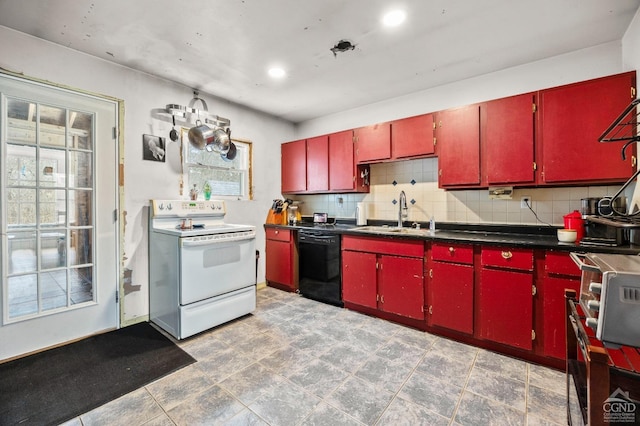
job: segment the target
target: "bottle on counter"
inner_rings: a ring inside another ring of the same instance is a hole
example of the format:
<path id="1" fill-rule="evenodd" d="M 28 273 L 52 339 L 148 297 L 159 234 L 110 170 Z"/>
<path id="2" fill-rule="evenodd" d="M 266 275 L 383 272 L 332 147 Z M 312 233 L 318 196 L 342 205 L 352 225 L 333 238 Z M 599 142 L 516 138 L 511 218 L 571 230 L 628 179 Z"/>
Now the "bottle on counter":
<path id="1" fill-rule="evenodd" d="M 208 182 L 209 181 L 206 181 L 203 187 L 204 196 L 205 200 L 210 200 L 211 194 L 211 188 Z"/>
<path id="2" fill-rule="evenodd" d="M 429 223 L 429 230 L 430 234 L 434 234 L 436 230 L 436 226 L 434 216 L 431 216 Z"/>

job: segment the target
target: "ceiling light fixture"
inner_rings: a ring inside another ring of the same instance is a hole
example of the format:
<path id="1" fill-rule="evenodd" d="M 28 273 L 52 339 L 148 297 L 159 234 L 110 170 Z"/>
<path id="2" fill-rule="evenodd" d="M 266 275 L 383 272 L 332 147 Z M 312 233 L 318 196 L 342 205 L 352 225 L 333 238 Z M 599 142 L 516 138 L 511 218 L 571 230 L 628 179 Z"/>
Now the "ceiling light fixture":
<path id="1" fill-rule="evenodd" d="M 268 72 L 269 76 L 276 79 L 285 78 L 286 74 L 285 70 L 279 67 L 273 67 L 268 70 Z"/>
<path id="2" fill-rule="evenodd" d="M 384 25 L 388 27 L 394 27 L 398 26 L 404 22 L 406 18 L 406 13 L 402 10 L 394 10 L 389 12 L 384 15 L 382 20 Z"/>

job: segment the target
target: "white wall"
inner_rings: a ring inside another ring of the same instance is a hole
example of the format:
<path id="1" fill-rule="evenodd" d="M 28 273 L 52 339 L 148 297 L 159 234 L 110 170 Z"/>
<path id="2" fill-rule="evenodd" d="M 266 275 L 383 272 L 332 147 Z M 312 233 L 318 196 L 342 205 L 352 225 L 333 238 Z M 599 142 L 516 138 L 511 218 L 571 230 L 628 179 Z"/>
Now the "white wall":
<path id="1" fill-rule="evenodd" d="M 301 210 L 304 215 L 323 210 L 336 217 L 354 218 L 356 202 L 365 202 L 370 219 L 397 220 L 398 213 L 397 202 L 401 190 L 405 191 L 409 200 L 415 200 L 409 207 L 409 221 L 427 221 L 433 215 L 437 221 L 472 223 L 540 224 L 531 210 L 520 208 L 520 196 L 532 196 L 533 210 L 541 222 L 559 225 L 563 223 L 563 215 L 580 208 L 580 199 L 614 194 L 621 186 L 517 189 L 512 200 L 489 200 L 487 190 L 443 191 L 437 187 L 437 158 L 373 165 L 371 171 L 371 190 L 369 194 L 331 195 L 314 195 L 295 197 L 302 203 Z M 637 69 L 631 62 L 623 64 L 622 42 L 613 42 L 586 49 L 423 91 L 300 123 L 296 130 L 296 139 L 304 138 L 449 108 L 518 94 Z M 639 61 L 640 42 L 636 34 L 634 47 L 629 47 L 629 54 Z M 631 190 L 626 195 L 631 196 Z"/>
<path id="2" fill-rule="evenodd" d="M 172 124 L 152 118 L 151 111 L 171 103 L 186 105 L 194 97 L 191 88 L 139 72 L 0 26 L 0 67 L 32 77 L 124 100 L 124 161 L 125 201 L 121 208 L 126 214 L 126 229 L 124 237 L 124 266 L 131 271 L 131 284 L 135 290 L 124 296 L 124 322 L 132 322 L 148 314 L 147 216 L 149 200 L 155 198 L 179 198 L 179 181 L 180 167 L 179 144 L 170 142 L 168 135 Z M 254 224 L 259 232 L 256 245 L 262 254 L 258 274 L 258 282 L 264 281 L 264 234 L 262 227 L 272 200 L 280 197 L 280 142 L 293 139 L 295 127 L 290 123 L 240 106 L 231 102 L 200 93 L 213 113 L 230 119 L 233 136 L 253 142 L 254 167 L 253 171 L 254 201 L 231 201 L 227 203 L 227 222 Z M 151 134 L 165 137 L 167 142 L 167 161 L 163 163 L 142 161 L 142 134 Z"/>
<path id="3" fill-rule="evenodd" d="M 612 42 L 586 49 L 504 70 L 395 98 L 358 108 L 299 123 L 296 130 L 296 139 L 300 139 L 387 121 L 447 109 L 453 107 L 494 99 L 618 73 L 630 70 L 622 66 L 622 50 L 620 42 Z"/>

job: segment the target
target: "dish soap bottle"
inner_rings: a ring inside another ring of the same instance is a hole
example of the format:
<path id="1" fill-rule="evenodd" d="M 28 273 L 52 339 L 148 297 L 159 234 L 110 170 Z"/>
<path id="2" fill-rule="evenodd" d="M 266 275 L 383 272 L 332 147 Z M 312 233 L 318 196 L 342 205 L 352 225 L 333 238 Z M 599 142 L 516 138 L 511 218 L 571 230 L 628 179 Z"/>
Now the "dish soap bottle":
<path id="1" fill-rule="evenodd" d="M 211 188 L 208 182 L 209 181 L 206 181 L 203 187 L 204 195 L 205 200 L 210 200 L 211 194 Z"/>
<path id="2" fill-rule="evenodd" d="M 429 232 L 430 234 L 434 234 L 436 230 L 436 228 L 434 216 L 431 216 L 429 223 Z"/>

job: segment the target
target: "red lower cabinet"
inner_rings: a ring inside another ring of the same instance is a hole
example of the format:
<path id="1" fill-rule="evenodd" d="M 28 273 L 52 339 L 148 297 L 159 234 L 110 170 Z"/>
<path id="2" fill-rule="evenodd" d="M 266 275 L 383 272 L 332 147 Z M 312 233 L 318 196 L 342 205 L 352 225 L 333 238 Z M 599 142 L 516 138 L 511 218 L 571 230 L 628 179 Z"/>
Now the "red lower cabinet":
<path id="1" fill-rule="evenodd" d="M 533 276 L 530 272 L 511 271 L 483 268 L 481 272 L 479 298 L 479 332 L 481 338 L 527 350 L 532 350 L 533 330 Z"/>
<path id="2" fill-rule="evenodd" d="M 278 229 L 268 228 L 266 231 L 266 248 L 265 252 L 266 256 L 266 280 L 269 285 L 288 291 L 295 291 L 298 287 L 298 258 L 295 243 L 295 236 L 292 231 L 284 229 Z"/>
<path id="3" fill-rule="evenodd" d="M 466 244 L 448 244 L 444 242 L 433 242 L 430 248 L 429 269 L 427 285 L 428 312 L 427 319 L 427 325 L 440 327 L 468 334 L 473 334 L 474 326 L 474 246 Z"/>
<path id="4" fill-rule="evenodd" d="M 424 296 L 423 273 L 423 262 L 421 258 L 419 259 L 393 256 L 380 256 L 379 263 L 380 266 L 378 287 L 380 296 L 379 309 L 386 312 L 406 317 L 420 320 L 424 319 Z"/>
<path id="5" fill-rule="evenodd" d="M 343 283 L 342 292 L 343 301 L 371 308 L 377 308 L 377 257 L 375 253 L 371 253 L 351 251 L 343 251 L 342 256 L 342 279 Z"/>
<path id="6" fill-rule="evenodd" d="M 366 237 L 344 236 L 342 240 L 342 288 L 343 302 L 355 309 L 359 306 L 413 320 L 424 321 L 424 280 L 423 275 L 424 245 L 423 241 L 396 240 Z"/>
<path id="7" fill-rule="evenodd" d="M 479 289 L 478 312 L 479 337 L 488 340 L 526 350 L 532 350 L 535 336 L 533 325 L 533 298 L 536 291 L 533 280 L 534 260 L 533 251 L 529 249 L 520 249 L 505 247 L 483 247 L 481 254 L 481 265 Z"/>
<path id="8" fill-rule="evenodd" d="M 573 289 L 579 294 L 580 287 L 580 270 L 571 259 L 569 253 L 563 252 L 546 251 L 545 256 L 544 278 L 542 291 L 543 355 L 560 359 L 566 359 L 566 318 L 564 293 L 565 289 Z"/>
<path id="9" fill-rule="evenodd" d="M 430 272 L 429 293 L 429 324 L 469 334 L 473 334 L 473 292 L 474 270 L 473 265 L 454 264 L 434 261 Z"/>

